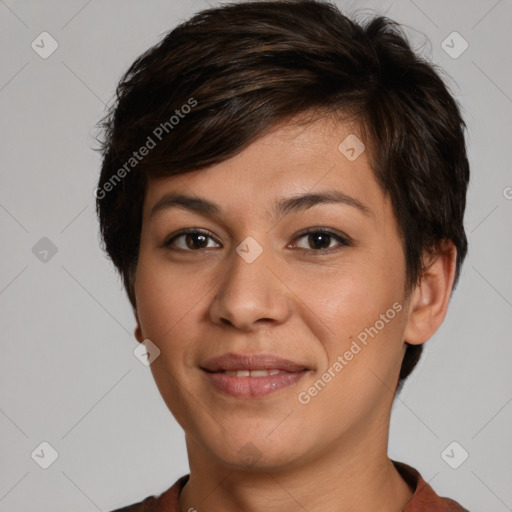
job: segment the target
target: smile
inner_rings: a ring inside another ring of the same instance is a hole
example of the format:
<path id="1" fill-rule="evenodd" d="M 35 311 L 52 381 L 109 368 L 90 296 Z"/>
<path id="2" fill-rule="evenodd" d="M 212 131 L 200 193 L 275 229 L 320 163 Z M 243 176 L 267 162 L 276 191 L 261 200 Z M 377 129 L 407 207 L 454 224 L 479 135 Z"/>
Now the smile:
<path id="1" fill-rule="evenodd" d="M 268 370 L 231 370 L 212 372 L 202 370 L 211 385 L 217 390 L 224 394 L 239 398 L 260 398 L 296 384 L 310 371 L 306 370 L 291 372 L 275 369 Z"/>
<path id="2" fill-rule="evenodd" d="M 278 369 L 270 369 L 268 370 L 226 370 L 223 372 L 227 375 L 235 377 L 261 377 L 271 375 L 276 375 L 278 374 L 289 373 Z"/>

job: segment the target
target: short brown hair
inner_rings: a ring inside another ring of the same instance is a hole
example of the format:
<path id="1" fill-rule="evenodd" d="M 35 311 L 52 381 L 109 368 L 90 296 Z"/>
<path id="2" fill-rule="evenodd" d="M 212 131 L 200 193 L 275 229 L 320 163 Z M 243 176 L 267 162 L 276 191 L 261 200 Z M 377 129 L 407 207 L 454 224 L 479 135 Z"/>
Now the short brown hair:
<path id="1" fill-rule="evenodd" d="M 330 115 L 350 115 L 359 125 L 369 147 L 373 172 L 384 193 L 390 197 L 403 240 L 406 263 L 407 292 L 411 290 L 423 273 L 423 252 L 434 253 L 445 239 L 452 240 L 457 250 L 456 285 L 468 246 L 463 224 L 469 169 L 464 136 L 465 125 L 458 106 L 434 66 L 413 52 L 399 24 L 380 15 L 362 24 L 348 18 L 331 2 L 310 0 L 276 0 L 233 3 L 202 11 L 172 30 L 156 45 L 136 59 L 118 83 L 115 102 L 99 124 L 105 136 L 101 142 L 102 166 L 95 198 L 104 247 L 122 277 L 131 305 L 136 307 L 133 283 L 137 264 L 142 220 L 142 209 L 148 176 L 170 176 L 207 167 L 232 157 L 281 122 L 299 114 Z M 420 357 L 423 345 L 408 345 L 401 368 L 400 383 L 410 374 Z M 150 146 L 150 139 L 154 143 L 144 157 L 135 159 L 133 151 Z"/>

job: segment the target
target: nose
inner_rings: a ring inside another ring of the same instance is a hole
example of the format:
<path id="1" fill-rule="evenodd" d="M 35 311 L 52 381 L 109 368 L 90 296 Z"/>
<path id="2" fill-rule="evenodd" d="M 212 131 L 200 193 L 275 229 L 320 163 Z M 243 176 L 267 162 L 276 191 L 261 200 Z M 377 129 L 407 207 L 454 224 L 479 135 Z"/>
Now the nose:
<path id="1" fill-rule="evenodd" d="M 233 326 L 241 330 L 250 331 L 260 324 L 266 327 L 276 324 L 284 323 L 290 315 L 291 307 L 291 293 L 282 280 L 278 277 L 279 269 L 279 263 L 276 258 L 271 257 L 273 252 L 269 249 L 264 251 L 253 261 L 249 258 L 245 258 L 235 251 L 226 263 L 226 269 L 217 286 L 217 292 L 212 300 L 209 311 L 211 320 L 216 324 Z"/>

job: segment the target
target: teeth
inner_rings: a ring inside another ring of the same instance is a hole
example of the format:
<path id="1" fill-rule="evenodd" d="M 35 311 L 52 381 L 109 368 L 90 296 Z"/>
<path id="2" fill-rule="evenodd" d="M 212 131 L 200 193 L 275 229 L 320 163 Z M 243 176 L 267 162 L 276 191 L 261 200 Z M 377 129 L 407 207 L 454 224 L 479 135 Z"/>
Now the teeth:
<path id="1" fill-rule="evenodd" d="M 244 377 L 260 377 L 279 374 L 280 373 L 287 373 L 277 369 L 272 369 L 270 370 L 225 370 L 225 374 L 229 376 Z"/>

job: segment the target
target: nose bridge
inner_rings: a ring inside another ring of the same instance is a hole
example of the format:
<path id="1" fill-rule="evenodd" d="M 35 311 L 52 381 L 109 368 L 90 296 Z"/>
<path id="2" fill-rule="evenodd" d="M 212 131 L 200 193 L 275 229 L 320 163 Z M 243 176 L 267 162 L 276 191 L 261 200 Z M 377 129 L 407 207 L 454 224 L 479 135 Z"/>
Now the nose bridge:
<path id="1" fill-rule="evenodd" d="M 211 312 L 212 320 L 218 323 L 227 321 L 238 328 L 248 329 L 255 323 L 261 320 L 272 321 L 279 323 L 284 321 L 289 313 L 288 303 L 284 285 L 279 280 L 271 269 L 276 267 L 277 261 L 269 247 L 265 248 L 254 238 L 249 236 L 240 243 L 233 251 L 226 265 L 227 269 L 211 306 Z"/>

